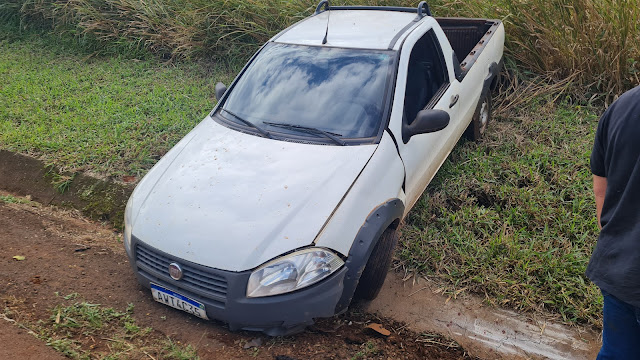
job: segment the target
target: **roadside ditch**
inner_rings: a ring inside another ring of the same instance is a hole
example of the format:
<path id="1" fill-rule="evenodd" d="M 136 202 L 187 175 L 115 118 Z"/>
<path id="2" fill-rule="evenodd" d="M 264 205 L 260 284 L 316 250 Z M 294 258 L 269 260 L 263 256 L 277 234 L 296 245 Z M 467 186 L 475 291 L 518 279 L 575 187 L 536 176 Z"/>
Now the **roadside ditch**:
<path id="1" fill-rule="evenodd" d="M 94 220 L 103 222 L 108 220 L 116 229 L 121 229 L 123 224 L 124 211 L 127 200 L 135 186 L 101 179 L 80 173 L 69 173 L 61 172 L 53 166 L 48 166 L 42 161 L 29 156 L 0 149 L 0 188 L 18 195 L 30 197 L 34 201 L 47 205 L 54 205 L 66 208 L 72 208 L 80 210 L 84 215 Z"/>

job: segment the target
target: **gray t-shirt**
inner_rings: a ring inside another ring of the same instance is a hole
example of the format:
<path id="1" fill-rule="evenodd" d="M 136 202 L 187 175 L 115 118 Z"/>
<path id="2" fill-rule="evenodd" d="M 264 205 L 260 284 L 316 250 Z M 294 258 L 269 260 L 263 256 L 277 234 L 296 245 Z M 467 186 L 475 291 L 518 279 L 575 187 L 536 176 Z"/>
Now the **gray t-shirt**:
<path id="1" fill-rule="evenodd" d="M 587 276 L 603 290 L 636 307 L 640 307 L 640 87 L 636 87 L 624 94 L 610 106 L 600 119 L 591 156 L 591 171 L 595 175 L 607 178 L 607 188 L 601 216 L 602 229 L 587 269 Z"/>

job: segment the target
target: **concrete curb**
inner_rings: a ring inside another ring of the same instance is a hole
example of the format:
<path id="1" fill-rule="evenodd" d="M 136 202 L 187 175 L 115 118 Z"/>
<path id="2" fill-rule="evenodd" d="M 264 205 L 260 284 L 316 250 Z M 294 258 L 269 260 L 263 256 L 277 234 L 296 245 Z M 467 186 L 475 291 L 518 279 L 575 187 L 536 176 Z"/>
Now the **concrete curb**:
<path id="1" fill-rule="evenodd" d="M 100 221 L 108 221 L 118 229 L 122 229 L 124 212 L 127 200 L 133 190 L 134 186 L 102 180 L 80 173 L 64 173 L 52 166 L 48 166 L 42 161 L 29 156 L 0 149 L 0 189 L 24 196 L 30 195 L 33 200 L 45 204 L 78 209 L 86 216 L 92 219 Z"/>

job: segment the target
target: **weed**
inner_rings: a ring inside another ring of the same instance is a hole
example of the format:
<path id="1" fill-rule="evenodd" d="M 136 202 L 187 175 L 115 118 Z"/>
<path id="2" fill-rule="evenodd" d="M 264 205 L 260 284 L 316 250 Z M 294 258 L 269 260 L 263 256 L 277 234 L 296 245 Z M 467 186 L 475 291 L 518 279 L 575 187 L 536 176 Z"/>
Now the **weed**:
<path id="1" fill-rule="evenodd" d="M 29 197 L 26 198 L 18 197 L 10 195 L 0 195 L 0 201 L 5 203 L 12 204 L 10 203 L 17 204 L 33 204 L 35 203 L 31 201 Z"/>
<path id="2" fill-rule="evenodd" d="M 49 345 L 66 356 L 75 359 L 86 359 L 98 357 L 104 359 L 125 359 L 154 357 L 150 354 L 156 354 L 155 358 L 170 359 L 198 359 L 195 349 L 190 346 L 184 346 L 168 338 L 160 337 L 150 328 L 141 329 L 132 315 L 133 303 L 123 311 L 83 301 L 69 304 L 59 304 L 51 310 L 51 316 L 48 322 L 41 321 L 26 325 Z M 96 347 L 103 349 L 108 349 L 108 351 L 95 352 Z M 108 343 L 99 345 L 100 340 Z"/>
<path id="3" fill-rule="evenodd" d="M 19 203 L 20 201 L 21 200 L 15 197 L 10 195 L 6 195 L 8 196 L 0 196 L 0 201 L 2 201 L 6 203 Z"/>
<path id="4" fill-rule="evenodd" d="M 369 340 L 361 346 L 362 349 L 355 354 L 351 359 L 352 360 L 365 359 L 371 356 L 379 355 L 378 354 L 379 350 L 376 345 L 374 341 Z"/>
<path id="5" fill-rule="evenodd" d="M 76 299 L 79 295 L 79 294 L 74 292 L 64 296 L 63 298 L 66 300 L 71 300 Z"/>
<path id="6" fill-rule="evenodd" d="M 195 350 L 191 345 L 184 346 L 179 343 L 177 343 L 172 340 L 167 338 L 164 344 L 164 349 L 166 352 L 166 359 L 179 360 L 192 360 L 199 359 Z"/>
<path id="7" fill-rule="evenodd" d="M 52 339 L 46 343 L 46 344 L 62 354 L 67 357 L 74 359 L 89 358 L 85 353 L 84 357 L 79 350 L 79 346 L 73 341 L 68 339 Z"/>
<path id="8" fill-rule="evenodd" d="M 61 194 L 62 194 L 70 188 L 72 182 L 75 177 L 75 173 L 71 175 L 67 175 L 55 174 L 52 177 L 52 184 L 56 190 L 57 191 Z"/>

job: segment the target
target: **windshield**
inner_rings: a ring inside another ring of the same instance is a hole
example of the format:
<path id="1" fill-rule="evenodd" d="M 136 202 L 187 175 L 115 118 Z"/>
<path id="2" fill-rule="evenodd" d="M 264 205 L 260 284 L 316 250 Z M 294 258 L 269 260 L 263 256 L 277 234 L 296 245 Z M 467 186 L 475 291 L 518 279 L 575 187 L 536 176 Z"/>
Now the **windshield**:
<path id="1" fill-rule="evenodd" d="M 360 138 L 373 137 L 377 135 L 384 109 L 385 88 L 392 68 L 393 53 L 388 51 L 343 49 L 335 48 L 277 44 L 271 43 L 265 47 L 234 86 L 222 108 L 256 125 L 271 131 L 291 131 L 278 127 L 272 127 L 266 123 L 284 123 L 314 128 L 347 138 Z"/>

